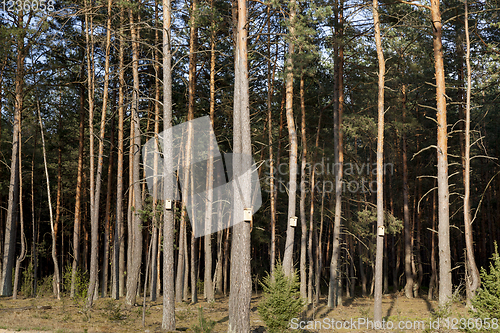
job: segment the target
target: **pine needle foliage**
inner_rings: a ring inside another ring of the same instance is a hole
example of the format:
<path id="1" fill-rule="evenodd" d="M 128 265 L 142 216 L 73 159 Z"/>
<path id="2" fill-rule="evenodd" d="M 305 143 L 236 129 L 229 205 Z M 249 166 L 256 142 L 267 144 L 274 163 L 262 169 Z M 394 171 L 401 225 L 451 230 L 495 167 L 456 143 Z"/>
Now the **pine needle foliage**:
<path id="1" fill-rule="evenodd" d="M 495 323 L 487 330 L 490 332 L 500 332 L 500 263 L 500 256 L 499 256 L 497 244 L 495 242 L 495 248 L 488 272 L 482 266 L 480 275 L 481 277 L 481 285 L 472 301 L 473 308 L 472 310 L 474 317 L 483 319 L 488 318 Z"/>
<path id="2" fill-rule="evenodd" d="M 300 297 L 299 284 L 297 274 L 294 272 L 291 278 L 285 276 L 281 263 L 277 263 L 273 276 L 269 275 L 265 276 L 261 284 L 263 288 L 263 299 L 259 304 L 258 309 L 260 316 L 267 326 L 270 333 L 275 333 L 287 331 L 288 326 L 291 320 L 299 315 L 303 308 L 304 300 Z"/>

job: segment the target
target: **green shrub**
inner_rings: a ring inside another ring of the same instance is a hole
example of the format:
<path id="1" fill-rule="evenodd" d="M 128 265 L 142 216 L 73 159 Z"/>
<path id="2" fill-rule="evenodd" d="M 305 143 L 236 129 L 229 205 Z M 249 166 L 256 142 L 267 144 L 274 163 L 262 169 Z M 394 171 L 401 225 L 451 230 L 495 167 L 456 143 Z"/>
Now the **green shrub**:
<path id="1" fill-rule="evenodd" d="M 27 268 L 22 272 L 22 276 L 21 293 L 26 297 L 32 296 L 33 294 L 33 266 L 31 261 L 30 261 Z"/>
<path id="2" fill-rule="evenodd" d="M 489 273 L 482 266 L 481 271 L 481 287 L 477 290 L 476 295 L 473 299 L 472 302 L 473 309 L 470 310 L 470 313 L 473 317 L 482 319 L 489 318 L 493 326 L 486 331 L 491 332 L 500 332 L 500 258 L 498 251 L 497 245 L 495 242 L 495 251 L 492 258 L 492 262 L 490 263 Z M 493 324 L 493 320 L 495 320 L 495 324 Z"/>
<path id="3" fill-rule="evenodd" d="M 190 328 L 196 333 L 211 333 L 216 323 L 215 321 L 211 320 L 206 320 L 204 317 L 203 313 L 203 309 L 200 305 L 199 309 L 198 322 L 199 320 L 198 325 L 194 325 Z"/>
<path id="4" fill-rule="evenodd" d="M 286 331 L 291 320 L 297 317 L 303 308 L 304 302 L 300 297 L 298 277 L 295 272 L 290 278 L 286 277 L 281 264 L 277 264 L 273 276 L 267 275 L 263 280 L 261 284 L 263 288 L 263 299 L 258 306 L 258 310 L 261 318 L 267 326 L 270 333 Z"/>
<path id="5" fill-rule="evenodd" d="M 121 320 L 126 318 L 126 316 L 122 311 L 122 309 L 120 303 L 119 303 L 114 300 L 108 300 L 105 305 L 104 310 L 108 319 L 108 320 L 113 321 Z"/>
<path id="6" fill-rule="evenodd" d="M 48 296 L 53 295 L 53 275 L 49 275 L 45 277 L 44 277 L 38 281 L 37 290 L 37 296 Z"/>
<path id="7" fill-rule="evenodd" d="M 83 299 L 87 297 L 89 278 L 87 274 L 79 268 L 77 268 L 75 278 L 75 298 L 79 298 Z M 72 264 L 68 263 L 64 269 L 63 280 L 63 289 L 66 293 L 70 293 L 71 289 L 72 271 Z"/>

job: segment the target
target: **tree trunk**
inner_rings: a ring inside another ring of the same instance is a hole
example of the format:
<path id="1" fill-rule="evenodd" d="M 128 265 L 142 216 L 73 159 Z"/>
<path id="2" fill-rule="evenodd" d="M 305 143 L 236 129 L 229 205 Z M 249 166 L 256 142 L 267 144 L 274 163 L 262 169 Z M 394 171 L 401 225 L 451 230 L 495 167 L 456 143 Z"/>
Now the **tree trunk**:
<path id="1" fill-rule="evenodd" d="M 465 234 L 467 267 L 466 282 L 468 288 L 467 299 L 467 303 L 468 307 L 471 307 L 471 301 L 480 285 L 480 278 L 474 255 L 472 226 L 470 202 L 470 125 L 471 83 L 470 46 L 470 42 L 468 20 L 468 5 L 467 0 L 465 0 L 465 24 L 466 46 L 467 85 L 466 96 L 465 132 L 465 157 L 464 155 L 465 166 L 464 189 L 465 187 L 464 204 L 464 218 Z"/>
<path id="2" fill-rule="evenodd" d="M 93 161 L 94 163 L 93 152 L 93 138 L 91 142 L 91 190 L 94 190 L 93 198 L 94 202 L 91 205 L 91 254 L 90 275 L 86 306 L 87 309 L 91 307 L 95 298 L 97 297 L 98 275 L 99 226 L 99 209 L 100 195 L 102 180 L 103 159 L 104 151 L 104 141 L 109 83 L 109 63 L 111 35 L 111 12 L 112 0 L 108 0 L 107 7 L 107 17 L 106 39 L 105 62 L 105 72 L 100 126 L 98 154 L 97 159 L 97 172 L 95 176 L 95 186 L 93 182 L 94 174 Z M 93 136 L 93 112 L 89 118 L 89 123 L 91 135 Z M 92 83 L 92 91 L 93 89 L 93 81 Z M 93 42 L 91 46 L 93 47 Z"/>
<path id="3" fill-rule="evenodd" d="M 210 141 L 207 164 L 207 197 L 205 214 L 205 228 L 206 228 L 204 240 L 205 259 L 204 276 L 204 291 L 206 302 L 215 302 L 212 275 L 212 222 L 214 224 L 212 210 L 213 212 L 213 187 L 214 181 L 213 174 L 214 170 L 213 161 L 213 152 L 212 141 Z M 212 126 L 214 126 L 215 106 L 215 49 L 216 33 L 214 23 L 212 22 L 210 37 L 210 90 L 209 113 Z M 213 11 L 214 8 L 213 0 L 210 0 L 210 6 Z"/>
<path id="4" fill-rule="evenodd" d="M 410 224 L 409 199 L 408 177 L 406 133 L 402 132 L 402 150 L 403 172 L 403 204 L 404 226 L 404 251 L 405 273 L 406 282 L 405 287 L 405 296 L 408 298 L 413 298 L 414 276 L 413 277 L 412 262 L 413 251 L 412 244 L 412 238 L 413 231 Z M 406 112 L 406 85 L 402 85 L 402 101 L 403 123 L 405 122 Z"/>
<path id="5" fill-rule="evenodd" d="M 340 293 L 339 282 L 339 263 L 341 221 L 342 207 L 342 188 L 343 166 L 343 142 L 341 130 L 342 121 L 343 99 L 343 48 L 341 39 L 343 35 L 343 0 L 336 2 L 335 14 L 338 27 L 337 45 L 335 45 L 334 58 L 336 71 L 334 87 L 334 164 L 335 186 L 335 201 L 334 222 L 332 244 L 332 255 L 330 265 L 328 301 L 328 307 L 333 308 L 339 305 L 339 297 Z"/>
<path id="6" fill-rule="evenodd" d="M 58 146 L 57 150 L 58 150 L 57 175 L 57 182 L 56 205 L 56 212 L 54 224 L 54 231 L 57 244 L 57 238 L 59 233 L 59 229 L 61 213 L 61 206 L 62 184 L 62 144 L 61 140 L 62 124 L 62 114 L 61 109 L 59 113 L 58 128 L 58 133 L 59 139 Z M 63 249 L 61 245 L 61 266 L 64 267 L 62 258 L 63 254 Z M 59 105 L 61 108 L 61 97 L 59 97 Z M 61 237 L 61 244 L 63 241 L 63 237 Z M 57 247 L 56 249 L 56 258 L 57 256 Z M 22 183 L 21 186 L 22 189 Z M 54 292 L 55 295 L 55 289 Z"/>
<path id="7" fill-rule="evenodd" d="M 16 260 L 15 272 L 14 276 L 13 299 L 17 299 L 17 295 L 19 279 L 19 274 L 21 262 L 25 260 L 26 254 L 26 250 L 24 224 L 23 208 L 22 175 L 22 132 L 20 129 L 19 132 L 18 145 L 19 149 L 18 156 L 19 160 L 18 164 L 19 174 L 19 212 L 21 232 L 21 250 L 19 255 Z M 22 124 L 20 119 L 20 128 L 22 128 Z"/>
<path id="8" fill-rule="evenodd" d="M 138 287 L 142 255 L 142 223 L 140 213 L 142 209 L 142 203 L 140 177 L 140 158 L 141 144 L 139 114 L 139 74 L 138 70 L 139 64 L 139 34 L 138 29 L 135 25 L 132 10 L 129 10 L 129 19 L 131 27 L 132 47 L 132 57 L 133 91 L 131 105 L 131 126 L 134 130 L 134 134 L 131 139 L 133 147 L 133 166 L 131 171 L 132 175 L 132 184 L 134 195 L 133 217 L 132 218 L 133 224 L 131 229 L 132 233 L 129 237 L 129 242 L 132 241 L 132 257 L 127 259 L 131 262 L 130 271 L 127 271 L 127 286 L 126 303 L 129 308 L 135 304 Z"/>
<path id="9" fill-rule="evenodd" d="M 294 66 L 293 62 L 294 50 L 294 42 L 293 40 L 295 33 L 296 1 L 290 0 L 289 5 L 289 33 L 291 40 L 288 45 L 288 57 L 286 61 L 286 114 L 290 146 L 289 157 L 289 180 L 288 203 L 288 207 L 286 240 L 283 261 L 283 269 L 286 277 L 290 277 L 293 273 L 293 259 L 294 237 L 295 227 L 291 227 L 290 220 L 295 217 L 296 211 L 297 165 L 297 136 L 293 112 L 293 72 Z"/>
<path id="10" fill-rule="evenodd" d="M 108 287 L 108 281 L 110 242 L 110 223 L 111 215 L 110 217 L 112 190 L 112 186 L 114 158 L 113 157 L 115 129 L 115 118 L 113 114 L 111 121 L 111 132 L 110 149 L 108 165 L 107 185 L 106 204 L 105 211 L 104 242 L 102 265 L 102 297 L 107 297 Z"/>
<path id="11" fill-rule="evenodd" d="M 31 296 L 36 298 L 37 276 L 38 259 L 37 248 L 38 241 L 37 238 L 37 226 L 35 221 L 34 188 L 34 169 L 35 153 L 37 145 L 37 133 L 35 130 L 34 136 L 34 140 L 32 160 L 31 167 L 31 200 L 32 232 L 32 259 L 31 257 L 33 270 L 32 281 L 32 292 Z M 83 97 L 83 95 L 80 96 Z"/>
<path id="12" fill-rule="evenodd" d="M 163 0 L 163 44 L 162 48 L 163 52 L 163 128 L 164 132 L 163 139 L 164 158 L 163 169 L 163 189 L 164 193 L 163 198 L 167 200 L 173 199 L 174 183 L 173 184 L 172 147 L 172 137 L 167 137 L 167 132 L 172 126 L 172 84 L 171 61 L 172 57 L 171 50 L 170 34 L 171 28 L 171 4 L 170 0 Z M 164 237 L 163 244 L 163 306 L 162 329 L 169 331 L 175 330 L 175 311 L 174 288 L 174 235 L 175 229 L 173 209 L 167 210 L 166 205 L 163 205 L 163 233 Z"/>
<path id="13" fill-rule="evenodd" d="M 38 106 L 38 118 L 40 126 L 42 142 L 44 163 L 46 180 L 48 200 L 50 219 L 51 232 L 52 240 L 52 250 L 51 252 L 54 265 L 54 272 L 56 287 L 56 296 L 59 301 L 60 297 L 60 283 L 59 266 L 58 264 L 55 250 L 56 244 L 53 214 L 50 190 L 50 183 L 48 171 L 46 155 L 45 142 L 42 122 L 39 103 Z"/>
<path id="14" fill-rule="evenodd" d="M 385 61 L 382 48 L 379 13 L 378 10 L 378 0 L 373 0 L 373 13 L 378 63 L 378 116 L 377 155 L 377 210 L 376 253 L 375 276 L 375 285 L 374 322 L 379 324 L 382 320 L 382 286 L 384 247 L 384 212 L 383 189 L 383 155 L 384 133 L 384 96 L 385 74 Z"/>
<path id="15" fill-rule="evenodd" d="M 319 297 L 320 289 L 319 289 L 321 270 L 321 252 L 321 238 L 318 239 L 314 221 L 315 197 L 314 199 L 315 191 L 315 175 L 316 173 L 314 165 L 311 171 L 311 177 L 310 181 L 311 187 L 311 193 L 309 223 L 308 257 L 311 263 L 314 261 L 314 265 L 316 272 L 311 269 L 309 272 L 309 288 L 313 298 L 312 300 L 316 305 L 319 301 Z M 315 149 L 314 156 L 312 160 L 315 164 L 319 145 L 319 137 L 323 112 L 323 108 L 322 108 L 319 115 L 315 143 Z M 321 213 L 321 230 L 322 232 L 323 215 Z M 317 244 L 317 249 L 313 251 L 314 244 Z M 322 191 L 322 203 L 324 199 L 324 191 Z M 316 289 L 313 293 L 313 285 L 316 285 Z M 321 208 L 323 210 L 323 203 Z"/>
<path id="16" fill-rule="evenodd" d="M 188 94 L 188 121 L 194 119 L 194 114 L 196 91 L 196 80 L 197 58 L 197 37 L 198 33 L 196 20 L 197 12 L 198 0 L 192 0 L 191 4 L 190 31 L 189 53 Z M 196 243 L 196 239 L 194 236 L 194 221 L 192 221 L 191 250 L 191 255 L 190 259 L 191 267 L 191 303 L 193 304 L 197 303 L 197 276 Z M 189 170 L 187 174 L 185 174 L 185 181 L 189 182 L 188 189 L 184 186 L 184 191 L 191 193 L 193 193 L 194 184 L 193 181 L 193 171 L 191 168 L 191 164 L 192 142 L 194 134 L 189 129 L 188 136 L 187 153 L 186 164 Z"/>
<path id="17" fill-rule="evenodd" d="M 250 170 L 250 158 L 242 158 L 242 156 L 252 156 L 250 125 L 249 92 L 247 40 L 247 5 L 245 0 L 237 0 L 237 6 L 237 15 L 235 61 L 234 107 L 233 120 L 233 145 L 235 161 L 233 161 L 233 175 L 243 175 L 243 171 Z M 241 222 L 233 226 L 233 235 L 231 253 L 231 284 L 229 302 L 229 323 L 228 332 L 245 333 L 250 331 L 250 307 L 252 286 L 250 257 L 251 241 L 251 235 L 250 222 Z M 235 221 L 243 221 L 243 209 L 251 206 L 251 183 L 249 177 L 239 176 L 241 188 L 244 197 L 235 196 L 233 202 L 233 209 Z"/>
<path id="18" fill-rule="evenodd" d="M 275 165 L 273 147 L 273 133 L 272 110 L 273 81 L 274 75 L 274 70 L 276 66 L 271 71 L 271 39 L 269 34 L 268 41 L 268 51 L 267 72 L 267 96 L 268 128 L 269 163 L 269 179 L 270 203 L 271 233 L 270 256 L 270 267 L 271 275 L 273 274 L 275 266 L 276 254 L 276 200 L 275 177 Z M 270 35 L 271 33 L 270 24 L 271 26 L 271 19 L 268 20 L 267 30 Z M 271 5 L 268 5 L 267 10 L 267 14 L 270 18 L 270 13 Z"/>
<path id="19" fill-rule="evenodd" d="M 441 15 L 439 5 L 439 0 L 431 0 L 431 16 L 433 24 L 433 29 L 434 37 L 433 41 L 435 68 L 436 86 L 437 114 L 437 157 L 438 205 L 438 218 L 439 224 L 438 228 L 439 264 L 439 306 L 446 306 L 451 299 L 452 295 L 451 263 L 450 252 L 449 217 L 449 200 L 448 177 L 447 142 L 447 119 L 446 108 L 445 85 L 445 78 L 443 58 L 442 31 Z"/>
<path id="20" fill-rule="evenodd" d="M 300 80 L 300 101 L 302 118 L 301 116 L 301 132 L 302 148 L 301 171 L 300 196 L 299 208 L 301 224 L 300 261 L 300 294 L 303 299 L 307 299 L 308 303 L 312 303 L 312 294 L 308 298 L 307 287 L 306 257 L 307 245 L 307 223 L 305 210 L 306 198 L 306 176 L 307 150 L 306 125 L 305 113 L 304 90 L 304 79 L 302 73 Z M 312 270 L 312 260 L 309 263 L 310 270 Z"/>
<path id="21" fill-rule="evenodd" d="M 124 152 L 124 89 L 125 85 L 124 74 L 124 40 L 123 33 L 120 33 L 119 42 L 118 64 L 119 68 L 118 97 L 118 138 L 117 161 L 117 179 L 116 202 L 116 215 L 113 257 L 114 262 L 112 295 L 114 299 L 118 300 L 120 296 L 124 296 L 125 255 L 123 203 L 123 174 Z M 122 5 L 120 8 L 120 22 L 124 24 L 124 9 Z"/>
<path id="22" fill-rule="evenodd" d="M 158 199 L 159 194 L 156 182 L 153 188 L 153 196 L 152 209 L 153 213 L 152 222 L 153 226 L 152 231 L 151 269 L 150 298 L 151 301 L 156 301 L 157 295 L 158 268 L 159 264 L 157 259 L 158 257 L 158 237 L 160 221 L 157 215 Z M 160 62 L 158 49 L 155 49 L 154 53 L 155 63 L 154 67 L 155 69 L 155 91 L 154 108 L 155 112 L 154 133 L 155 138 L 159 135 L 160 114 L 160 108 L 159 104 L 160 92 L 160 84 L 158 75 L 159 73 L 159 64 Z M 155 0 L 155 44 L 158 48 L 159 35 L 158 26 L 159 19 L 158 14 L 158 2 Z M 158 154 L 154 154 L 154 174 L 157 175 L 159 171 L 158 168 Z"/>
<path id="23" fill-rule="evenodd" d="M 433 191 L 432 206 L 432 219 L 431 242 L 431 256 L 430 260 L 431 266 L 431 275 L 429 284 L 428 299 L 433 300 L 434 298 L 435 290 L 437 287 L 437 265 L 435 255 L 435 250 L 436 216 L 436 191 Z M 435 182 L 434 185 L 435 187 Z"/>
<path id="24" fill-rule="evenodd" d="M 24 34 L 18 37 L 17 46 L 16 64 L 15 85 L 14 117 L 11 162 L 10 170 L 9 191 L 7 214 L 5 226 L 4 243 L 2 266 L 2 273 L 0 281 L 0 291 L 2 296 L 12 296 L 12 270 L 15 258 L 15 254 L 17 230 L 17 220 L 19 189 L 19 134 L 21 130 L 21 115 L 23 107 L 23 95 L 25 51 L 24 40 Z M 18 15 L 18 26 L 23 27 L 23 15 Z"/>

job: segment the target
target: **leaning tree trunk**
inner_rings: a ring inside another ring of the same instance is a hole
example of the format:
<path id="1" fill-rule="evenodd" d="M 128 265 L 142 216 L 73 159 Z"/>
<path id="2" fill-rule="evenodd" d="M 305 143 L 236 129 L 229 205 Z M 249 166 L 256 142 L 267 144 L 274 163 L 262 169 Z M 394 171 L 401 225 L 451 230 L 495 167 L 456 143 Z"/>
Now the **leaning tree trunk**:
<path id="1" fill-rule="evenodd" d="M 38 118 L 40 126 L 41 132 L 42 143 L 44 164 L 45 170 L 46 181 L 48 200 L 49 210 L 50 222 L 52 241 L 52 250 L 51 252 L 54 265 L 54 272 L 56 287 L 56 296 L 59 301 L 60 298 L 60 280 L 59 267 L 55 251 L 56 243 L 54 224 L 53 212 L 51 199 L 50 184 L 47 162 L 46 156 L 46 152 L 44 134 L 42 121 L 41 116 L 40 107 L 38 103 Z"/>

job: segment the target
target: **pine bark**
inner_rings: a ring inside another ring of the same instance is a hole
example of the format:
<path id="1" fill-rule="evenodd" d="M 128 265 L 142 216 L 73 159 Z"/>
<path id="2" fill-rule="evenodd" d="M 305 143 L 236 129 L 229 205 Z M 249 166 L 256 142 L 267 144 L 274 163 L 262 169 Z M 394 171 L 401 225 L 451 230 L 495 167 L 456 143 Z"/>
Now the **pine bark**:
<path id="1" fill-rule="evenodd" d="M 233 6 L 237 5 L 237 15 L 235 59 L 234 111 L 233 116 L 233 145 L 235 160 L 233 164 L 233 175 L 240 175 L 251 167 L 249 158 L 242 158 L 242 156 L 252 156 L 250 123 L 248 66 L 247 33 L 247 5 L 245 0 L 238 0 L 237 3 L 233 2 Z M 233 226 L 233 234 L 231 246 L 231 283 L 229 301 L 229 323 L 228 332 L 245 333 L 250 332 L 250 307 L 252 286 L 250 258 L 251 248 L 251 234 L 250 223 L 241 222 Z M 233 211 L 237 220 L 243 220 L 243 205 L 250 207 L 250 200 L 251 186 L 249 177 L 239 177 L 241 189 L 244 194 L 242 201 L 235 198 L 233 205 Z"/>
<path id="2" fill-rule="evenodd" d="M 19 162 L 18 161 L 19 167 L 19 213 L 21 233 L 21 250 L 16 260 L 15 272 L 14 276 L 13 299 L 17 299 L 17 294 L 19 281 L 20 265 L 24 260 L 26 256 L 26 250 L 24 224 L 23 204 L 22 167 L 22 132 L 20 129 L 19 133 L 18 144 L 19 150 L 18 154 Z M 22 123 L 20 127 L 22 129 Z"/>
<path id="3" fill-rule="evenodd" d="M 403 173 L 403 202 L 404 236 L 404 252 L 405 274 L 406 281 L 405 288 L 405 296 L 408 298 L 413 298 L 414 277 L 412 268 L 413 244 L 412 240 L 413 230 L 410 223 L 409 200 L 408 175 L 407 156 L 407 150 L 406 133 L 402 132 L 402 151 Z M 402 99 L 403 123 L 405 122 L 406 114 L 406 86 L 402 85 Z"/>
<path id="4" fill-rule="evenodd" d="M 300 293 L 302 298 L 308 300 L 308 304 L 312 302 L 312 295 L 307 293 L 306 250 L 307 252 L 307 222 L 305 209 L 306 201 L 306 174 L 307 152 L 306 121 L 305 112 L 304 89 L 304 80 L 303 75 L 301 75 L 299 89 L 301 113 L 301 133 L 302 149 L 301 168 L 300 199 L 299 206 L 301 226 L 300 259 Z M 309 263 L 309 269 L 312 270 L 313 264 L 311 260 Z"/>
<path id="5" fill-rule="evenodd" d="M 467 305 L 471 308 L 471 301 L 480 285 L 480 275 L 475 261 L 474 248 L 470 202 L 470 126 L 471 90 L 472 78 L 470 59 L 470 42 L 468 20 L 468 5 L 467 0 L 465 0 L 465 24 L 466 46 L 467 87 L 466 92 L 465 128 L 465 133 L 464 180 L 464 187 L 465 191 L 464 200 L 464 218 L 466 250 L 466 257 L 467 261 L 466 268 L 466 283 L 468 288 L 467 297 Z"/>
<path id="6" fill-rule="evenodd" d="M 114 263 L 112 297 L 117 300 L 124 295 L 125 273 L 125 253 L 124 230 L 123 192 L 123 181 L 124 145 L 124 89 L 125 85 L 124 74 L 124 38 L 123 33 L 120 33 L 119 41 L 118 60 L 119 73 L 118 90 L 118 136 L 117 159 L 117 179 L 116 202 L 116 215 L 113 256 Z M 120 22 L 124 23 L 124 9 L 122 5 L 120 8 Z"/>
<path id="7" fill-rule="evenodd" d="M 447 143 L 447 118 L 445 88 L 445 78 L 443 56 L 442 33 L 442 26 L 439 0 L 431 0 L 431 16 L 433 27 L 433 45 L 436 85 L 437 115 L 437 171 L 438 193 L 438 236 L 439 258 L 439 306 L 447 306 L 452 296 L 451 262 L 450 245 L 449 214 L 448 164 Z"/>
<path id="8" fill-rule="evenodd" d="M 126 304 L 130 307 L 135 304 L 138 287 L 142 255 L 142 223 L 140 213 L 142 209 L 142 203 L 140 177 L 140 162 L 141 140 L 139 117 L 139 74 L 138 70 L 139 64 L 139 34 L 138 29 L 135 24 L 132 10 L 129 10 L 129 19 L 131 27 L 132 47 L 132 64 L 133 88 L 131 106 L 131 120 L 134 133 L 131 139 L 132 146 L 133 162 L 131 173 L 132 173 L 132 184 L 134 195 L 132 218 L 131 235 L 129 235 L 129 242 L 131 242 L 131 258 L 127 259 L 131 261 L 130 270 L 127 271 L 127 281 Z"/>
<path id="9" fill-rule="evenodd" d="M 207 163 L 207 197 L 205 223 L 206 230 L 204 240 L 205 259 L 204 276 L 204 294 L 207 302 L 212 302 L 215 300 L 214 295 L 214 290 L 212 276 L 212 241 L 211 228 L 213 221 L 213 216 L 212 212 L 213 208 L 213 186 L 214 182 L 213 173 L 213 151 L 212 142 L 210 141 L 209 151 Z M 212 21 L 210 37 L 210 83 L 209 92 L 210 96 L 209 105 L 209 113 L 212 126 L 214 126 L 215 106 L 215 43 L 216 39 L 215 32 L 215 23 Z M 210 6 L 213 11 L 214 8 L 213 0 L 210 1 Z"/>
<path id="10" fill-rule="evenodd" d="M 164 132 L 163 141 L 164 156 L 163 171 L 163 188 L 164 194 L 163 198 L 169 200 L 173 198 L 173 186 L 172 145 L 172 138 L 167 136 L 168 129 L 172 127 L 172 84 L 171 61 L 172 57 L 171 50 L 171 0 L 163 0 L 163 43 L 162 47 L 163 53 L 163 128 Z M 175 319 L 174 280 L 174 209 L 167 210 L 165 205 L 163 205 L 163 233 L 164 237 L 163 254 L 163 305 L 162 328 L 168 331 L 174 331 L 176 326 Z"/>
<path id="11" fill-rule="evenodd" d="M 343 49 L 341 40 L 343 33 L 343 0 L 336 2 L 335 12 L 337 28 L 337 43 L 335 46 L 334 55 L 336 72 L 334 86 L 334 164 L 335 186 L 335 204 L 332 246 L 332 253 L 329 272 L 328 307 L 333 308 L 341 304 L 341 293 L 339 273 L 340 238 L 342 206 L 342 188 L 343 166 L 343 142 L 341 128 L 342 123 L 343 93 L 343 58 L 341 53 Z"/>
<path id="12" fill-rule="evenodd" d="M 378 0 L 373 0 L 373 13 L 378 63 L 378 102 L 377 151 L 377 213 L 376 250 L 375 281 L 374 322 L 379 324 L 382 320 L 382 288 L 384 245 L 384 240 L 385 236 L 379 236 L 377 231 L 384 228 L 384 212 L 383 189 L 383 155 L 384 133 L 384 96 L 385 74 L 385 61 L 382 47 L 380 23 L 378 8 Z"/>
<path id="13" fill-rule="evenodd" d="M 21 114 L 23 107 L 23 98 L 25 51 L 24 40 L 24 36 L 19 36 L 17 42 L 17 48 L 15 80 L 15 94 L 14 109 L 13 130 L 12 149 L 10 171 L 8 205 L 5 225 L 3 257 L 2 264 L 2 273 L 0 283 L 0 291 L 2 296 L 12 296 L 12 271 L 15 258 L 15 254 L 17 230 L 17 219 L 19 192 L 19 135 L 21 128 Z M 21 28 L 23 24 L 23 15 L 18 15 L 18 24 Z"/>

